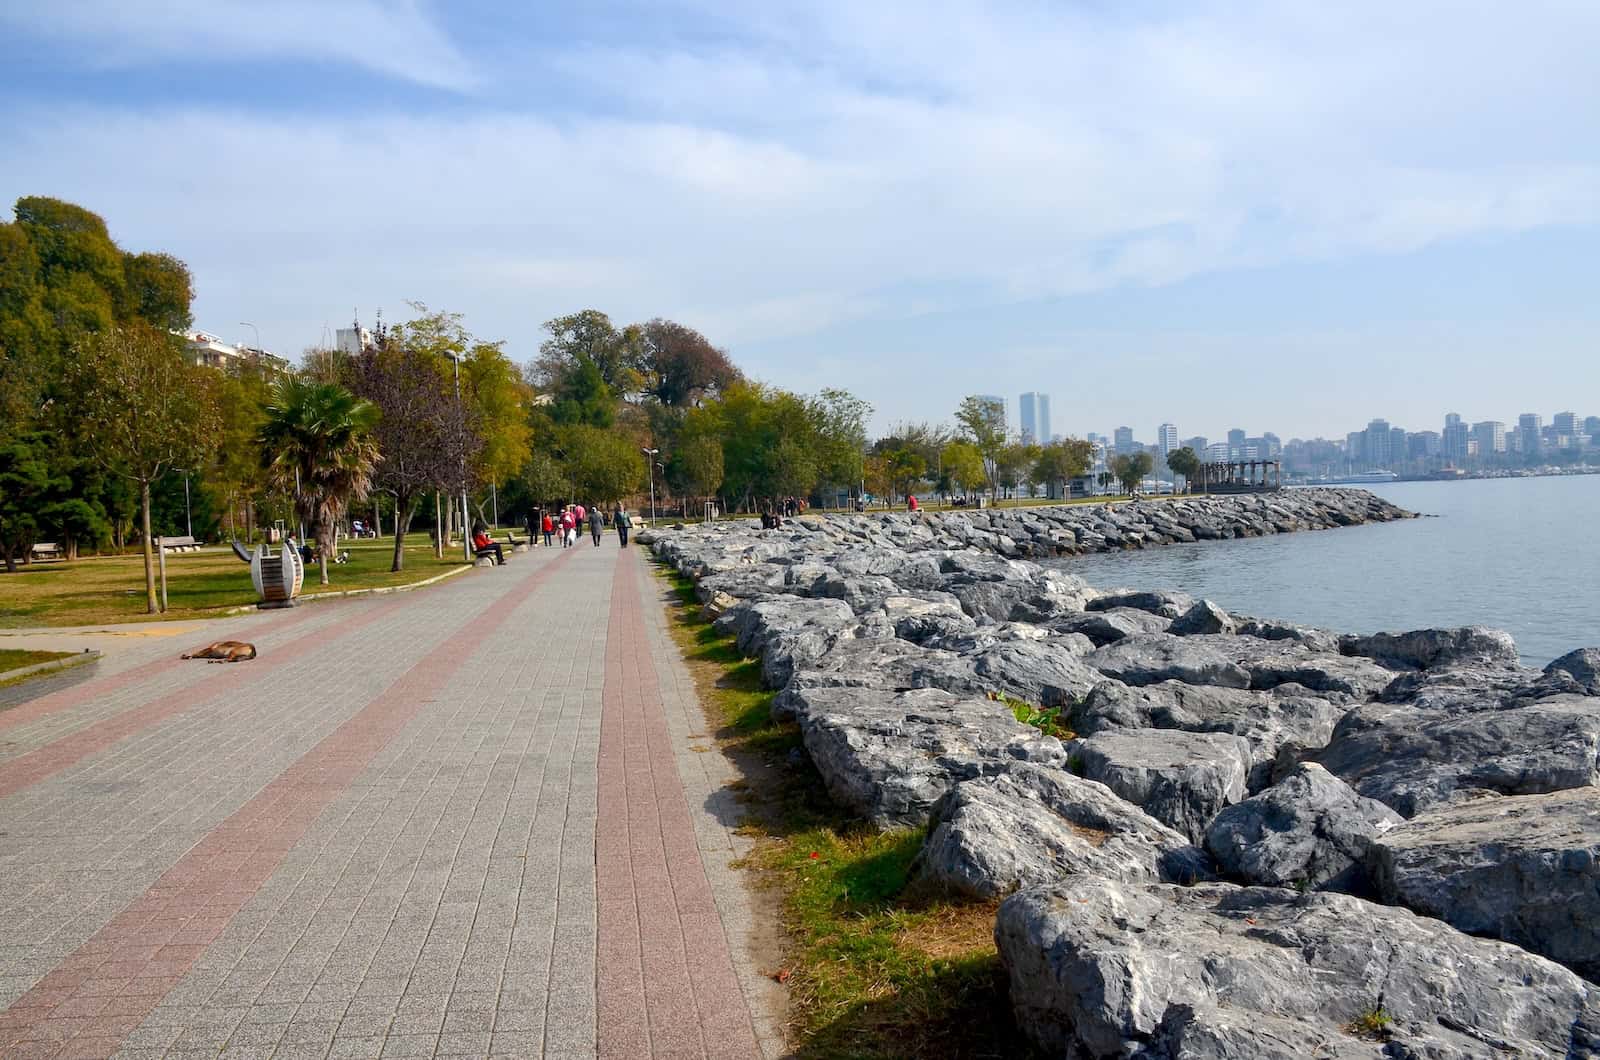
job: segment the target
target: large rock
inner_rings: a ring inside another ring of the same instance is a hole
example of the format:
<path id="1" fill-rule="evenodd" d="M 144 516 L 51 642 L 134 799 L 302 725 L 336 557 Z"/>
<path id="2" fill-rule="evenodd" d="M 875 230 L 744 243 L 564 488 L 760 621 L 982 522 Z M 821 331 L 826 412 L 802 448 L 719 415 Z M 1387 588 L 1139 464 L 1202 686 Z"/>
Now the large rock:
<path id="1" fill-rule="evenodd" d="M 1350 708 L 1342 702 L 1314 694 L 1296 685 L 1284 685 L 1269 691 L 1253 691 L 1168 681 L 1136 688 L 1109 679 L 1096 686 L 1070 716 L 1075 731 L 1088 736 L 1108 728 L 1167 728 L 1198 732 L 1230 733 L 1244 738 L 1249 742 L 1252 768 L 1248 786 L 1254 791 L 1269 784 L 1272 768 L 1282 755 L 1322 748 L 1328 743 L 1338 722 Z"/>
<path id="2" fill-rule="evenodd" d="M 1087 666 L 1072 648 L 1058 646 L 1050 640 L 1018 640 L 998 643 L 973 655 L 974 672 L 981 679 L 994 680 L 996 691 L 1006 691 L 1032 704 L 1047 707 L 1068 706 L 1083 698 L 1103 678 L 1099 672 Z"/>
<path id="3" fill-rule="evenodd" d="M 1194 606 L 1195 599 L 1187 593 L 1169 590 L 1151 591 L 1118 591 L 1106 594 L 1088 602 L 1085 609 L 1093 611 L 1102 611 L 1125 607 L 1148 612 L 1169 619 L 1176 619 Z"/>
<path id="4" fill-rule="evenodd" d="M 1419 710 L 1456 714 L 1503 709 L 1562 694 L 1592 694 L 1570 674 L 1563 670 L 1541 671 L 1519 667 L 1453 666 L 1430 670 L 1406 672 L 1395 677 L 1376 697 L 1383 702 L 1408 704 Z"/>
<path id="5" fill-rule="evenodd" d="M 1586 694 L 1600 696 L 1600 648 L 1592 647 L 1575 650 L 1553 661 L 1545 667 L 1543 672 L 1548 676 L 1564 675 L 1574 681 Z"/>
<path id="6" fill-rule="evenodd" d="M 1377 839 L 1370 854 L 1374 878 L 1383 898 L 1445 921 L 1466 932 L 1501 938 L 1569 966 L 1590 979 L 1600 981 L 1600 788 L 1583 788 L 1542 795 L 1483 798 L 1421 814 Z"/>
<path id="7" fill-rule="evenodd" d="M 1352 711 L 1341 721 L 1328 747 L 1309 756 L 1364 795 L 1380 800 L 1408 818 L 1433 807 L 1465 799 L 1477 788 L 1508 795 L 1537 794 L 1593 785 L 1600 779 L 1600 697 L 1558 696 L 1524 706 L 1460 715 L 1414 709 L 1404 705 L 1369 704 Z"/>
<path id="8" fill-rule="evenodd" d="M 1164 884 L 1129 885 L 1090 876 L 1074 876 L 1054 885 L 1024 889 L 1001 904 L 995 932 L 1018 1024 L 1047 1054 L 1077 1058 L 1280 1060 L 1395 1057 L 1462 1060 L 1507 1056 L 1553 1060 L 1594 1056 L 1600 1045 L 1600 990 L 1555 963 L 1501 942 L 1471 938 L 1436 920 L 1338 894 L 1204 884 L 1188 888 Z M 1359 1036 L 1358 1028 L 1378 1014 L 1387 1021 L 1387 1042 Z"/>
<path id="9" fill-rule="evenodd" d="M 1118 608 L 1107 611 L 1089 611 L 1059 617 L 1050 621 L 1049 627 L 1061 633 L 1076 633 L 1085 636 L 1099 647 L 1125 638 L 1141 634 L 1166 632 L 1170 624 L 1170 620 L 1151 613 L 1131 608 Z"/>
<path id="10" fill-rule="evenodd" d="M 836 632 L 855 624 L 855 614 L 847 604 L 838 600 L 811 599 L 784 595 L 755 600 L 729 610 L 716 622 L 717 628 L 735 633 L 738 651 L 750 657 L 760 656 L 768 640 L 780 633 L 808 627 L 829 632 Z"/>
<path id="11" fill-rule="evenodd" d="M 1340 890 L 1364 889 L 1360 877 L 1372 841 L 1404 820 L 1386 805 L 1363 797 L 1318 765 L 1307 763 L 1299 766 L 1277 785 L 1221 811 L 1209 827 L 1204 842 L 1224 872 L 1247 883 L 1266 886 L 1325 887 Z"/>
<path id="12" fill-rule="evenodd" d="M 1214 877 L 1207 856 L 1184 837 L 1123 800 L 1104 785 L 1058 770 L 1018 762 L 997 774 L 957 784 L 935 809 L 930 834 L 917 862 L 918 875 L 954 892 L 982 898 L 1000 897 L 1028 885 L 1052 882 L 1078 872 L 1126 882 L 1190 882 Z"/>
<path id="13" fill-rule="evenodd" d="M 805 746 L 834 800 L 881 828 L 925 825 L 934 804 L 957 782 L 1003 770 L 1010 763 L 1020 761 L 1063 767 L 1067 758 L 1060 742 L 1017 720 L 1005 704 L 987 699 L 958 697 L 933 688 L 891 693 L 870 688 L 811 689 L 794 710 Z"/>
<path id="14" fill-rule="evenodd" d="M 1250 688 L 1269 689 L 1288 684 L 1295 684 L 1320 693 L 1335 693 L 1360 699 L 1374 698 L 1393 681 L 1396 672 L 1371 659 L 1319 652 L 1302 643 L 1291 641 L 1272 642 L 1251 636 L 1191 635 L 1187 642 L 1227 658 L 1248 673 Z"/>
<path id="15" fill-rule="evenodd" d="M 1235 623 L 1232 617 L 1221 607 L 1209 600 L 1200 600 L 1171 623 L 1168 632 L 1180 636 L 1214 634 L 1232 634 L 1235 630 Z"/>
<path id="16" fill-rule="evenodd" d="M 1514 640 L 1508 632 L 1480 626 L 1418 630 L 1401 633 L 1380 633 L 1363 636 L 1348 636 L 1341 638 L 1340 647 L 1343 654 L 1363 656 L 1400 665 L 1424 669 L 1455 665 L 1517 665 L 1519 659 Z"/>
<path id="17" fill-rule="evenodd" d="M 1070 740 L 1067 746 L 1069 768 L 1087 778 L 1103 783 L 1118 795 L 1197 843 L 1203 842 L 1207 826 L 1224 807 L 1245 798 L 1252 757 L 1247 740 L 1223 733 L 1197 733 L 1178 730 L 1134 730 L 1108 729 L 1094 735 Z"/>
<path id="18" fill-rule="evenodd" d="M 1147 685 L 1174 679 L 1187 684 L 1249 688 L 1251 681 L 1249 672 L 1209 646 L 1198 644 L 1194 638 L 1182 638 L 1166 634 L 1146 634 L 1127 637 L 1099 649 L 1086 658 L 1086 662 L 1103 673 L 1130 685 Z"/>

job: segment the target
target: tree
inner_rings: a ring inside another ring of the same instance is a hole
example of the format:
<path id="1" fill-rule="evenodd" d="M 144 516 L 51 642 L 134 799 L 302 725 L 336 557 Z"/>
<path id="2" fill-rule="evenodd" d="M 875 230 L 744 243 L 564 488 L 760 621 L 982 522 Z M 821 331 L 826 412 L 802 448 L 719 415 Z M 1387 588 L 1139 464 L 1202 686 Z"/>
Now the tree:
<path id="1" fill-rule="evenodd" d="M 1007 490 L 1008 494 L 1018 488 L 1028 475 L 1038 457 L 1039 447 L 1031 444 L 1020 442 L 1010 442 L 1000 448 L 995 457 L 996 474 L 999 484 Z"/>
<path id="2" fill-rule="evenodd" d="M 867 421 L 872 412 L 872 405 L 845 390 L 837 388 L 825 388 L 810 404 L 809 412 L 816 435 L 818 451 L 818 473 L 822 482 L 834 487 L 853 487 L 862 480 L 867 434 Z"/>
<path id="3" fill-rule="evenodd" d="M 49 461 L 48 436 L 33 434 L 0 441 L 0 554 L 8 573 L 15 573 L 18 559 L 27 562 L 33 545 L 40 539 L 40 514 L 56 482 Z"/>
<path id="4" fill-rule="evenodd" d="M 404 569 L 404 537 L 409 531 L 418 501 L 426 490 L 442 490 L 460 482 L 461 469 L 473 453 L 476 439 L 468 424 L 465 406 L 454 397 L 453 387 L 440 370 L 437 354 L 421 346 L 412 346 L 404 333 L 399 330 L 384 347 L 371 349 L 353 359 L 351 370 L 353 392 L 377 406 L 380 415 L 371 435 L 380 454 L 373 471 L 372 484 L 395 498 L 395 536 L 391 571 Z"/>
<path id="5" fill-rule="evenodd" d="M 678 479 L 691 494 L 698 497 L 709 497 L 715 494 L 722 484 L 724 471 L 722 445 L 717 439 L 704 436 L 695 436 L 682 439 L 672 458 L 672 465 L 676 470 Z"/>
<path id="6" fill-rule="evenodd" d="M 123 255 L 124 295 L 123 317 L 136 316 L 168 331 L 182 331 L 192 326 L 191 304 L 193 296 L 192 276 L 186 264 L 171 255 L 163 253 L 125 254 Z"/>
<path id="7" fill-rule="evenodd" d="M 530 457 L 531 430 L 525 410 L 531 395 L 516 366 L 504 352 L 501 343 L 473 342 L 461 366 L 463 394 L 471 413 L 471 429 L 481 440 L 470 463 L 474 479 L 480 485 L 508 481 L 516 475 Z"/>
<path id="8" fill-rule="evenodd" d="M 151 543 L 150 513 L 151 483 L 173 467 L 198 467 L 213 446 L 219 422 L 205 370 L 187 364 L 174 336 L 149 325 L 135 322 L 83 337 L 75 347 L 68 388 L 76 394 L 72 413 L 82 446 L 100 465 L 138 485 L 148 613 L 158 611 Z"/>
<path id="9" fill-rule="evenodd" d="M 544 327 L 551 337 L 542 343 L 533 370 L 534 380 L 540 388 L 560 402 L 570 396 L 577 375 L 590 369 L 608 394 L 618 396 L 641 391 L 646 383 L 641 369 L 643 337 L 641 328 L 635 327 L 618 332 L 607 315 L 596 310 L 585 310 L 578 313 L 546 321 Z M 592 392 L 593 382 L 587 382 L 579 389 Z"/>
<path id="10" fill-rule="evenodd" d="M 614 503 L 637 492 L 646 484 L 647 468 L 645 459 L 630 439 L 613 432 L 585 426 L 572 427 L 567 463 L 567 469 L 580 501 L 590 505 Z"/>
<path id="11" fill-rule="evenodd" d="M 1049 488 L 1060 489 L 1064 497 L 1067 491 L 1067 483 L 1085 473 L 1091 464 L 1094 450 L 1090 442 L 1069 438 L 1061 441 L 1041 446 L 1033 468 L 1033 481 Z"/>
<path id="12" fill-rule="evenodd" d="M 1192 448 L 1185 446 L 1173 450 L 1166 455 L 1167 467 L 1176 474 L 1183 476 L 1187 483 L 1198 471 L 1201 463 L 1199 458 Z"/>
<path id="13" fill-rule="evenodd" d="M 941 451 L 940 462 L 943 474 L 964 493 L 979 489 L 986 483 L 987 476 L 982 455 L 975 444 L 964 441 L 953 441 L 946 444 Z"/>
<path id="14" fill-rule="evenodd" d="M 534 502 L 542 506 L 563 501 L 572 496 L 573 486 L 562 465 L 549 452 L 535 452 L 521 472 L 521 482 Z"/>
<path id="15" fill-rule="evenodd" d="M 964 398 L 956 413 L 956 419 L 966 438 L 974 444 L 984 460 L 991 496 L 998 495 L 999 481 L 998 459 L 1002 448 L 1006 445 L 1004 404 L 1000 402 L 975 395 Z"/>
<path id="16" fill-rule="evenodd" d="M 1111 472 L 1124 488 L 1125 493 L 1134 494 L 1143 480 L 1153 469 L 1154 461 L 1150 453 L 1143 451 L 1137 453 L 1114 456 L 1111 463 Z"/>
<path id="17" fill-rule="evenodd" d="M 662 405 L 681 408 L 690 406 L 705 396 L 719 392 L 743 377 L 724 351 L 712 345 L 700 332 L 672 321 L 655 318 L 641 327 L 641 369 L 644 381 L 643 392 Z"/>
<path id="18" fill-rule="evenodd" d="M 335 547 L 337 525 L 351 502 L 366 499 L 379 453 L 373 433 L 380 418 L 379 407 L 336 384 L 311 382 L 289 375 L 274 383 L 261 432 L 263 455 L 275 484 L 281 489 L 298 489 L 295 505 L 298 516 L 313 527 L 318 546 L 321 584 L 328 584 L 327 562 Z"/>
<path id="19" fill-rule="evenodd" d="M 898 493 L 903 496 L 910 494 L 915 485 L 922 477 L 926 470 L 926 464 L 921 455 L 908 449 L 896 449 L 882 454 L 891 489 L 891 500 L 894 493 Z"/>

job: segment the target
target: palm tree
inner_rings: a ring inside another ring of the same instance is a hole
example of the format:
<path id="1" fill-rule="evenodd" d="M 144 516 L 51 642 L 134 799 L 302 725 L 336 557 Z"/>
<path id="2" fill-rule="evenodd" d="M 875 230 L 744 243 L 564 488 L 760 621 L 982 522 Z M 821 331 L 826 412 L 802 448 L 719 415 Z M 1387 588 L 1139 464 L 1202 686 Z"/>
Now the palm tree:
<path id="1" fill-rule="evenodd" d="M 352 503 L 366 500 L 379 451 L 372 434 L 380 415 L 379 408 L 339 385 L 287 376 L 275 382 L 267 405 L 260 440 L 264 448 L 263 456 L 274 485 L 286 492 L 295 491 L 296 515 L 312 527 L 318 546 L 321 584 L 328 584 L 327 559 L 334 549 L 337 523 Z"/>

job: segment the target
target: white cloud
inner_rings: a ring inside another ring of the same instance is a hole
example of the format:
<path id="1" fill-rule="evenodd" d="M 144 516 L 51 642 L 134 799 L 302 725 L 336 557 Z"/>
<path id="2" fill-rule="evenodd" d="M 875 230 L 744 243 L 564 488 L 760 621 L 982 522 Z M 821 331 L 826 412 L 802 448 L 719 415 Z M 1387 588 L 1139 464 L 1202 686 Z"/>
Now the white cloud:
<path id="1" fill-rule="evenodd" d="M 415 0 L 78 0 L 58 3 L 24 3 L 0 8 L 0 23 L 73 42 L 82 47 L 65 49 L 71 63 L 93 68 L 116 69 L 174 65 L 213 69 L 218 76 L 229 76 L 228 65 L 239 60 L 294 58 L 349 64 L 405 80 L 453 90 L 468 90 L 479 81 L 476 71 Z"/>

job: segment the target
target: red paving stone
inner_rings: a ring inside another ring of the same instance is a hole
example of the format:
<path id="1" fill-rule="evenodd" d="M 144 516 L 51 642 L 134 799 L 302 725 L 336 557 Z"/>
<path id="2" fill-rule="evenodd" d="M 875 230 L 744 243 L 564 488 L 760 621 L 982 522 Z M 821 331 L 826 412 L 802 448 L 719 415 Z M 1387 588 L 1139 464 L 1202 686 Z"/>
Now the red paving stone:
<path id="1" fill-rule="evenodd" d="M 161 694 L 144 703 L 92 724 L 9 761 L 0 777 L 0 799 L 33 785 L 147 727 L 223 695 L 340 638 L 376 622 L 407 603 L 401 597 L 352 615 L 336 629 L 319 629 L 298 637 L 245 664 L 218 664 L 220 671 L 185 688 Z M 135 669 L 149 669 L 145 677 L 179 663 L 192 666 L 209 666 L 213 664 L 182 660 L 180 651 L 174 660 L 161 660 Z M 86 700 L 80 698 L 53 708 L 59 710 Z M 253 636 L 270 630 L 264 627 L 252 631 Z M 286 620 L 275 622 L 274 628 L 289 624 Z M 77 695 L 81 688 L 63 690 Z M 51 699 L 60 692 L 42 698 Z"/>
<path id="2" fill-rule="evenodd" d="M 599 763 L 596 856 L 598 915 L 597 993 L 599 1057 L 666 1057 L 740 1058 L 761 1056 L 699 850 L 690 812 L 677 770 L 642 612 L 642 586 L 631 553 L 619 551 L 619 572 L 614 580 L 606 648 L 606 674 Z"/>
<path id="3" fill-rule="evenodd" d="M 109 1057 L 181 979 L 267 879 L 322 812 L 423 709 L 438 690 L 469 659 L 479 642 L 507 620 L 524 600 L 566 557 L 566 553 L 491 603 L 479 616 L 434 648 L 377 697 L 333 731 L 203 839 L 140 896 L 0 1014 L 0 1055 L 7 1057 Z M 362 624 L 407 602 L 403 598 L 373 610 Z M 332 634 L 320 631 L 311 637 L 323 644 Z M 97 749 L 85 745 L 73 760 Z M 273 652 L 279 657 L 300 640 Z M 239 680 L 230 672 L 216 681 Z"/>
<path id="4" fill-rule="evenodd" d="M 95 679 L 30 700 L 0 713 L 0 732 L 57 712 L 85 704 L 123 688 L 136 684 L 182 664 L 181 651 L 174 651 L 173 655 L 134 666 L 122 672 Z M 261 637 L 292 625 L 306 617 L 305 609 L 298 608 L 281 616 L 277 616 L 239 631 L 253 637 Z"/>

